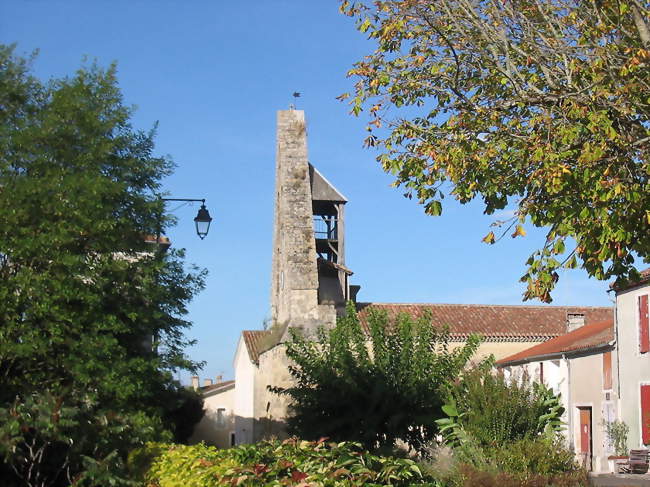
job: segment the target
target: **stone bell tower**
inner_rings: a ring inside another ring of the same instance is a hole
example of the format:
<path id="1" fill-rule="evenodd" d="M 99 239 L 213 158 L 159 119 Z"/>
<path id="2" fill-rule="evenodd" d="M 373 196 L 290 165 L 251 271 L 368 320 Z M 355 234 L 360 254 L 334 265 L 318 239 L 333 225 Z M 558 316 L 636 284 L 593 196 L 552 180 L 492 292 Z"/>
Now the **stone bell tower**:
<path id="1" fill-rule="evenodd" d="M 304 111 L 291 109 L 277 112 L 276 182 L 271 301 L 271 318 L 274 325 L 282 328 L 284 337 L 289 326 L 302 328 L 308 335 L 321 325 L 334 326 L 337 316 L 344 312 L 345 303 L 351 297 L 348 279 L 352 272 L 345 267 L 344 208 L 347 199 L 308 162 L 306 125 Z"/>
<path id="2" fill-rule="evenodd" d="M 292 109 L 277 112 L 277 140 L 274 230 L 272 264 L 271 309 L 272 328 L 264 332 L 260 343 L 251 344 L 257 351 L 257 362 L 251 370 L 252 379 L 236 379 L 238 388 L 252 380 L 251 396 L 253 421 L 251 438 L 255 440 L 273 436 L 286 437 L 285 428 L 289 399 L 271 392 L 268 387 L 289 387 L 294 383 L 289 371 L 291 363 L 285 353 L 284 343 L 288 338 L 288 328 L 298 328 L 309 337 L 321 326 L 330 327 L 335 325 L 337 317 L 345 312 L 345 302 L 352 298 L 348 278 L 353 273 L 345 267 L 344 208 L 347 200 L 308 160 L 306 127 L 304 112 Z"/>

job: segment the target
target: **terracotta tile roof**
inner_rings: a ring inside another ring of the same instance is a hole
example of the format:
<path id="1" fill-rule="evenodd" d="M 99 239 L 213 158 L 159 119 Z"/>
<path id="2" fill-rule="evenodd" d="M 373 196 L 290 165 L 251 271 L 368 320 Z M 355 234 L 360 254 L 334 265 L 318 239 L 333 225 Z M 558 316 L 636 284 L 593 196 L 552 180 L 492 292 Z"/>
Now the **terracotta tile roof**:
<path id="1" fill-rule="evenodd" d="M 527 306 L 442 304 L 400 304 L 378 303 L 357 303 L 361 323 L 367 327 L 367 316 L 372 309 L 386 310 L 391 317 L 401 313 L 407 313 L 415 318 L 422 316 L 426 311 L 430 312 L 434 326 L 449 325 L 452 339 L 461 340 L 473 333 L 478 333 L 487 341 L 543 341 L 566 333 L 567 313 L 584 314 L 586 324 L 610 320 L 614 310 L 610 307 Z"/>
<path id="2" fill-rule="evenodd" d="M 159 245 L 162 250 L 167 251 L 171 246 L 171 240 L 166 236 L 144 235 L 144 243 L 151 245 Z"/>
<path id="3" fill-rule="evenodd" d="M 583 352 L 605 346 L 614 341 L 614 325 L 612 319 L 601 322 L 595 323 L 583 326 L 566 334 L 557 337 L 507 357 L 496 362 L 496 365 L 500 367 L 533 361 L 542 357 L 572 353 Z"/>
<path id="4" fill-rule="evenodd" d="M 207 393 L 217 392 L 221 389 L 229 389 L 235 384 L 235 380 L 229 380 L 227 381 L 223 381 L 212 385 L 204 386 L 199 388 L 200 392 L 204 394 Z"/>
<path id="5" fill-rule="evenodd" d="M 610 284 L 610 288 L 616 291 L 622 291 L 641 285 L 645 284 L 650 281 L 650 267 L 639 272 L 640 276 L 640 280 L 628 282 L 624 284 L 618 285 L 614 282 L 615 283 Z"/>
<path id="6" fill-rule="evenodd" d="M 250 359 L 253 363 L 257 364 L 258 362 L 261 351 L 262 342 L 263 338 L 270 334 L 270 331 L 258 330 L 244 330 L 242 334 Z"/>

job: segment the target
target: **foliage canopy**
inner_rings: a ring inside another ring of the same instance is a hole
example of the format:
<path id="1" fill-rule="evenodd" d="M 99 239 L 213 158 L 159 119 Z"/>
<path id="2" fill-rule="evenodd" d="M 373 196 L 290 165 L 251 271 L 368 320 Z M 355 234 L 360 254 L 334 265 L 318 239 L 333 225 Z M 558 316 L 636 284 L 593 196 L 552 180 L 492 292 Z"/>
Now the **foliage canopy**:
<path id="1" fill-rule="evenodd" d="M 376 43 L 376 49 L 353 67 L 348 74 L 357 78 L 353 95 L 345 94 L 357 116 L 365 107 L 369 117 L 367 145 L 381 149 L 379 160 L 384 170 L 395 176 L 395 186 L 405 186 L 407 197 L 416 197 L 429 215 L 440 215 L 442 198 L 448 193 L 462 203 L 481 198 L 487 215 L 510 206 L 515 216 L 497 224 L 503 228 L 489 232 L 483 241 L 491 244 L 505 235 L 526 236 L 525 224 L 547 228 L 546 244 L 530 256 L 522 281 L 528 283 L 524 297 L 549 301 L 561 267 L 582 266 L 590 275 L 602 280 L 614 276 L 619 281 L 638 277 L 635 255 L 647 262 L 650 256 L 650 4 L 643 0 L 605 0 L 596 2 L 521 0 L 389 0 L 341 2 L 343 13 L 356 17 L 358 29 Z"/>
<path id="2" fill-rule="evenodd" d="M 417 320 L 405 314 L 391 321 L 385 312 L 374 310 L 368 315 L 367 332 L 363 329 L 353 304 L 349 304 L 345 317 L 339 318 L 336 327 L 330 330 L 321 329 L 316 340 L 303 337 L 295 329 L 291 329 L 293 340 L 287 343 L 287 356 L 296 364 L 289 369 L 296 385 L 286 388 L 275 388 L 276 392 L 287 395 L 292 399 L 291 414 L 288 420 L 289 432 L 306 439 L 330 438 L 336 441 L 358 441 L 367 448 L 392 447 L 398 438 L 417 451 L 423 450 L 437 432 L 436 419 L 444 415 L 441 410 L 444 400 L 443 385 L 457 377 L 478 347 L 479 341 L 477 336 L 470 337 L 466 344 L 453 350 L 449 346 L 449 334 L 447 329 L 437 330 L 427 315 Z"/>
<path id="3" fill-rule="evenodd" d="M 145 235 L 155 235 L 161 218 L 163 227 L 169 223 L 157 194 L 161 179 L 173 169 L 169 159 L 153 156 L 153 134 L 134 130 L 129 123 L 131 109 L 123 105 L 113 66 L 106 70 L 93 66 L 81 69 L 73 76 L 42 83 L 30 74 L 30 61 L 14 56 L 12 47 L 0 46 L 0 345 L 0 474 L 7 485 L 86 485 L 94 482 L 105 485 L 129 448 L 148 440 L 180 438 L 182 431 L 174 425 L 180 411 L 199 399 L 189 396 L 172 380 L 171 369 L 196 367 L 182 352 L 188 342 L 184 337 L 186 304 L 203 285 L 203 271 L 184 269 L 181 251 L 163 252 L 145 241 Z"/>

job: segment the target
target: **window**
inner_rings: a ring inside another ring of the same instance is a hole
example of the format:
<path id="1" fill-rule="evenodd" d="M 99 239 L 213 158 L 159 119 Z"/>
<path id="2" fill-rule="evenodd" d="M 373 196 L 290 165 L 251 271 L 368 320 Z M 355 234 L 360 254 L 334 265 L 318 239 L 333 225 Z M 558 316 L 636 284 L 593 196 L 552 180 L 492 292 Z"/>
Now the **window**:
<path id="1" fill-rule="evenodd" d="M 225 426 L 226 418 L 225 419 L 226 413 L 226 409 L 224 408 L 218 408 L 217 411 L 216 422 L 218 427 L 223 427 Z"/>
<path id="2" fill-rule="evenodd" d="M 612 390 L 612 355 L 610 350 L 602 354 L 603 362 L 603 390 Z"/>
<path id="3" fill-rule="evenodd" d="M 646 353 L 650 351 L 650 331 L 648 311 L 648 294 L 639 296 L 638 300 L 639 318 L 639 349 L 641 353 Z"/>

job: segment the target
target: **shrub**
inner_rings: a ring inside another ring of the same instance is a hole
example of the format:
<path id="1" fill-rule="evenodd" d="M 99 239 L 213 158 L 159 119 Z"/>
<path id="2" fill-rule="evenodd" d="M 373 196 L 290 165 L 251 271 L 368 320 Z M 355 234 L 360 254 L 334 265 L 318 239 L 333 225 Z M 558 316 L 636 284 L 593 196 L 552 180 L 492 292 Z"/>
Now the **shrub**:
<path id="1" fill-rule="evenodd" d="M 283 441 L 268 441 L 221 450 L 202 444 L 191 446 L 149 444 L 146 448 L 135 451 L 130 457 L 130 466 L 138 480 L 161 487 L 207 487 L 228 485 L 247 486 L 274 485 L 354 486 L 380 486 L 436 485 L 434 479 L 425 477 L 414 460 L 377 456 L 362 450 L 360 444 L 347 442 L 341 443 L 328 443 L 323 440 L 316 442 L 302 441 L 294 438 Z"/>
<path id="2" fill-rule="evenodd" d="M 527 438 L 496 448 L 486 448 L 485 452 L 489 462 L 493 464 L 498 470 L 515 474 L 520 473 L 548 475 L 578 471 L 578 466 L 575 461 L 574 454 L 565 445 L 561 438 L 551 438 L 540 437 L 532 439 Z"/>
<path id="3" fill-rule="evenodd" d="M 316 340 L 302 336 L 292 328 L 292 340 L 287 343 L 287 355 L 296 364 L 289 369 L 295 381 L 293 386 L 286 388 L 272 388 L 276 392 L 288 396 L 292 401 L 288 427 L 291 434 L 311 440 L 326 436 L 336 441 L 358 441 L 368 449 L 393 447 L 398 439 L 414 450 L 419 451 L 438 434 L 438 429 L 434 420 L 443 416 L 441 409 L 445 398 L 443 386 L 459 375 L 479 345 L 478 336 L 471 336 L 465 345 L 452 350 L 449 344 L 449 333 L 447 329 L 437 329 L 432 325 L 430 316 L 425 315 L 416 320 L 404 313 L 395 317 L 375 310 L 368 315 L 368 329 L 364 331 L 353 305 L 349 303 L 345 317 L 339 319 L 333 330 L 321 330 Z"/>
<path id="4" fill-rule="evenodd" d="M 458 477 L 449 484 L 457 487 L 550 487 L 582 487 L 590 485 L 586 471 L 579 471 L 549 475 L 527 474 L 525 475 L 506 472 L 495 472 L 478 469 L 469 465 L 464 465 L 460 468 Z"/>
<path id="5" fill-rule="evenodd" d="M 436 455 L 422 466 L 424 472 L 432 472 L 451 486 L 513 487 L 526 486 L 530 487 L 553 486 L 586 486 L 586 473 L 575 461 L 573 453 L 567 448 L 560 437 L 549 438 L 542 436 L 535 438 L 527 438 L 496 447 L 478 447 L 475 442 L 468 442 L 457 445 L 452 454 L 453 458 L 451 468 L 441 469 Z"/>
<path id="6" fill-rule="evenodd" d="M 462 380 L 458 381 L 450 387 L 450 410 L 455 411 L 455 421 L 481 446 L 499 446 L 527 438 L 533 438 L 546 431 L 552 433 L 561 429 L 562 425 L 560 418 L 564 411 L 559 399 L 552 391 L 542 384 L 529 382 L 528 377 L 506 379 L 502 373 L 494 374 L 486 365 L 464 373 Z"/>
<path id="7" fill-rule="evenodd" d="M 623 456 L 628 454 L 627 442 L 627 438 L 629 431 L 629 426 L 623 421 L 615 420 L 610 422 L 606 421 L 603 421 L 608 439 L 614 450 L 615 455 Z"/>

